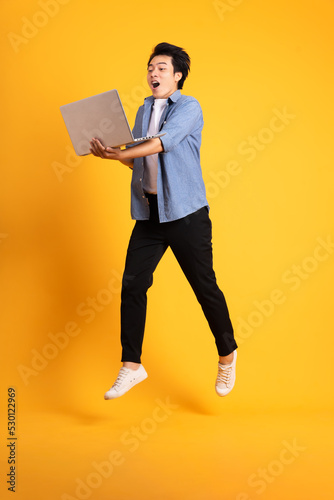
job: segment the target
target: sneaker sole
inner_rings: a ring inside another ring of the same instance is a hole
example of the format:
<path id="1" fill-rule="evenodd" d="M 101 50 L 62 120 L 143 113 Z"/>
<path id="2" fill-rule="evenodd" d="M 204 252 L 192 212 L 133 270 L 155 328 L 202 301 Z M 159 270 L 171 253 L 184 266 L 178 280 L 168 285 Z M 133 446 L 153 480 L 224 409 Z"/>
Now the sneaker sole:
<path id="1" fill-rule="evenodd" d="M 126 393 L 132 388 L 136 385 L 143 381 L 148 377 L 147 373 L 143 373 L 145 374 L 140 375 L 137 379 L 126 388 L 119 392 L 115 393 L 114 392 L 111 396 L 107 396 L 107 395 L 109 391 L 104 395 L 104 399 L 107 400 L 115 399 L 122 396 Z"/>

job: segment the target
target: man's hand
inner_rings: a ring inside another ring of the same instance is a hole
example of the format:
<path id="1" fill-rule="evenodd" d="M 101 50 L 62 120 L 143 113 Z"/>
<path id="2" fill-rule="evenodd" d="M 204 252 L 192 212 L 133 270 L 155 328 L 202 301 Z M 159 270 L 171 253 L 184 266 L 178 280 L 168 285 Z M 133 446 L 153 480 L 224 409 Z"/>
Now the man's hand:
<path id="1" fill-rule="evenodd" d="M 101 142 L 97 138 L 93 138 L 90 142 L 91 147 L 90 150 L 93 155 L 105 159 L 117 160 L 121 161 L 121 149 L 119 148 L 104 147 Z"/>
<path id="2" fill-rule="evenodd" d="M 90 150 L 93 155 L 101 158 L 106 159 L 117 160 L 131 168 L 133 167 L 133 160 L 136 158 L 143 157 L 163 152 L 163 147 L 161 142 L 159 138 L 154 138 L 129 148 L 124 149 L 108 147 L 104 147 L 99 139 L 93 138 L 90 142 L 91 147 Z"/>

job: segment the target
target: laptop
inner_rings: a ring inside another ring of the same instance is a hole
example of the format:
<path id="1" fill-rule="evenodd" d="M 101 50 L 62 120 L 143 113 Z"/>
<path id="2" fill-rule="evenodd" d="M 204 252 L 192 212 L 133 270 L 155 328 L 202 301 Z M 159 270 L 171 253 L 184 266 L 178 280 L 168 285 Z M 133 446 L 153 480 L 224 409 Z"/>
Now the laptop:
<path id="1" fill-rule="evenodd" d="M 166 134 L 163 133 L 139 138 L 134 138 L 126 116 L 117 90 L 114 89 L 109 91 L 80 100 L 61 106 L 60 110 L 76 154 L 80 156 L 90 154 L 90 140 L 94 137 L 98 138 L 104 146 L 116 147 L 143 142 Z"/>

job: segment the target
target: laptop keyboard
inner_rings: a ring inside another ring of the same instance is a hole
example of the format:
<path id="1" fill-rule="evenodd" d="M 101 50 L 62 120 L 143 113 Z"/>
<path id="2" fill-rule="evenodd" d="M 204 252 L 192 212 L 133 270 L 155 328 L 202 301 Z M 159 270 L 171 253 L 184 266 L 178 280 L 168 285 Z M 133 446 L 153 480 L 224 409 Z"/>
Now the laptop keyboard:
<path id="1" fill-rule="evenodd" d="M 156 137 L 153 135 L 150 136 L 142 137 L 143 138 L 138 138 L 134 139 L 134 142 L 141 141 L 152 138 Z"/>

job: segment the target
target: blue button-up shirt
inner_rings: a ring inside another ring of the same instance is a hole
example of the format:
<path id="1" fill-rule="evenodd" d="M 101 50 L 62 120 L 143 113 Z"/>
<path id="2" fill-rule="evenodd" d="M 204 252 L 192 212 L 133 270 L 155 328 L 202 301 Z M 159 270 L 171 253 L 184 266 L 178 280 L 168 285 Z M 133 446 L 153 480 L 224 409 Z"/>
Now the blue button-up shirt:
<path id="1" fill-rule="evenodd" d="M 199 102 L 193 97 L 182 95 L 178 89 L 169 98 L 165 109 L 161 117 L 159 130 L 166 134 L 160 138 L 164 151 L 158 155 L 157 195 L 160 222 L 168 222 L 182 218 L 208 205 L 200 162 L 201 133 L 203 126 L 203 116 Z M 149 220 L 149 206 L 142 187 L 142 182 L 144 170 L 144 158 L 136 158 L 134 161 L 131 186 L 131 217 L 136 220 Z M 144 104 L 138 110 L 133 131 L 134 137 L 141 137 L 147 134 L 154 97 L 151 96 L 145 99 Z"/>

